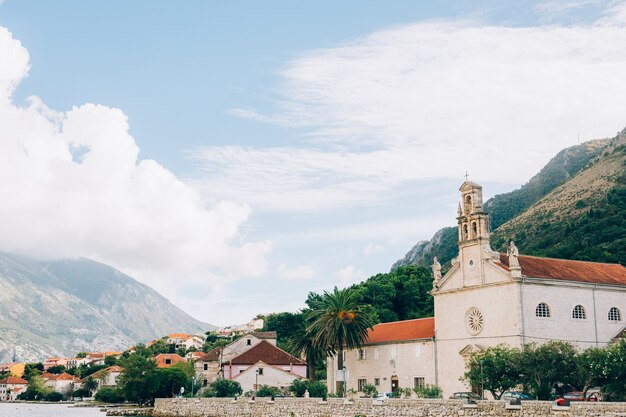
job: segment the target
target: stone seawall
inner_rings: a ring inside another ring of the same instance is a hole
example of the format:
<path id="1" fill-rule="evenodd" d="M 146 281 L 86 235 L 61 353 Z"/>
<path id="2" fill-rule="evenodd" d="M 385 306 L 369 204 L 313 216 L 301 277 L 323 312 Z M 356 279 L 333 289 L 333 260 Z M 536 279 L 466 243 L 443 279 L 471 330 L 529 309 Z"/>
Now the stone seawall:
<path id="1" fill-rule="evenodd" d="M 482 401 L 476 405 L 465 404 L 459 400 L 413 400 L 389 399 L 382 401 L 367 399 L 359 399 L 352 401 L 331 398 L 324 402 L 319 399 L 303 399 L 281 398 L 271 401 L 267 398 L 257 398 L 255 402 L 245 398 L 234 399 L 212 398 L 200 398 L 196 399 L 156 399 L 153 417 L 374 417 L 397 416 L 434 417 L 494 417 L 498 416 L 517 417 L 626 417 L 626 403 L 572 403 L 570 407 L 555 407 L 552 402 L 534 401 L 522 402 L 521 406 L 510 405 L 503 401 Z"/>

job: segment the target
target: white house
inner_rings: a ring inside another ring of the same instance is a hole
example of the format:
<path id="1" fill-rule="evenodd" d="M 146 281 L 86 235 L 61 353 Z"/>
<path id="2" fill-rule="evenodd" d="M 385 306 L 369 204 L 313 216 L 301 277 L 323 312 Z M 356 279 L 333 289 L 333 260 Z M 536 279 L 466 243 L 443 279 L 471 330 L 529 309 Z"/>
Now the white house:
<path id="1" fill-rule="evenodd" d="M 259 386 L 266 385 L 278 388 L 285 392 L 295 379 L 303 379 L 303 376 L 291 372 L 280 367 L 267 364 L 262 361 L 258 362 L 248 367 L 232 378 L 240 383 L 241 387 L 244 392 L 258 389 Z"/>
<path id="2" fill-rule="evenodd" d="M 28 382 L 20 377 L 10 376 L 1 380 L 0 381 L 0 401 L 15 401 L 18 395 L 22 393 L 27 389 Z"/>

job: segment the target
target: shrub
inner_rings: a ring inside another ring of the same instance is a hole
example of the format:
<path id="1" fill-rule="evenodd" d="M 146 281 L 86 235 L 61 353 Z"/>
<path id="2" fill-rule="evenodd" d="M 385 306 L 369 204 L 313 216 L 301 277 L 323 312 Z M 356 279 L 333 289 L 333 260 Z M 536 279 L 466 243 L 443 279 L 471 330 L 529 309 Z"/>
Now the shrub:
<path id="1" fill-rule="evenodd" d="M 122 393 L 119 389 L 112 387 L 103 387 L 96 392 L 95 396 L 95 400 L 106 403 L 120 403 L 124 402 L 124 397 Z"/>
<path id="2" fill-rule="evenodd" d="M 51 392 L 45 396 L 45 400 L 47 401 L 54 402 L 58 402 L 62 400 L 63 400 L 63 396 L 61 393 L 57 392 Z"/>
<path id="3" fill-rule="evenodd" d="M 275 396 L 281 393 L 280 389 L 277 387 L 275 387 L 267 385 L 261 385 L 258 387 L 257 394 L 255 394 L 259 397 L 268 397 Z"/>
<path id="4" fill-rule="evenodd" d="M 326 398 L 327 396 L 327 388 L 325 383 L 321 381 L 315 381 L 313 382 L 309 382 L 308 387 L 310 397 L 321 398 Z"/>
<path id="5" fill-rule="evenodd" d="M 219 379 L 210 384 L 209 389 L 206 396 L 219 397 L 233 397 L 242 394 L 242 390 L 241 386 L 239 382 L 226 379 Z"/>
<path id="6" fill-rule="evenodd" d="M 377 396 L 378 394 L 378 392 L 376 388 L 373 384 L 365 384 L 363 387 L 363 392 L 367 397 L 371 397 L 372 398 Z"/>
<path id="7" fill-rule="evenodd" d="M 418 398 L 442 398 L 443 392 L 441 388 L 435 385 L 424 385 L 426 386 L 414 388 L 414 391 Z"/>
<path id="8" fill-rule="evenodd" d="M 289 387 L 289 391 L 295 395 L 293 396 L 299 397 L 303 397 L 305 392 L 308 388 L 308 380 L 298 379 L 293 381 L 291 385 Z"/>

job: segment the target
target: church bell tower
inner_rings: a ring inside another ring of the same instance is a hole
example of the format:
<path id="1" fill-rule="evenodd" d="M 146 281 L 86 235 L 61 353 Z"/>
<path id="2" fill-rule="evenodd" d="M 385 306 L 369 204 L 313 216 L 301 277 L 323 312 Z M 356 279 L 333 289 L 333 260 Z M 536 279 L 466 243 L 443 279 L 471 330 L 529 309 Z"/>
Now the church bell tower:
<path id="1" fill-rule="evenodd" d="M 462 264 L 464 273 L 464 286 L 478 285 L 482 284 L 484 279 L 484 275 L 482 258 L 484 254 L 488 254 L 492 252 L 489 244 L 489 223 L 488 214 L 483 211 L 483 206 L 482 187 L 478 184 L 466 180 L 461 186 L 459 190 L 461 193 L 461 202 L 459 203 L 457 216 L 458 228 L 459 256 L 456 260 Z"/>

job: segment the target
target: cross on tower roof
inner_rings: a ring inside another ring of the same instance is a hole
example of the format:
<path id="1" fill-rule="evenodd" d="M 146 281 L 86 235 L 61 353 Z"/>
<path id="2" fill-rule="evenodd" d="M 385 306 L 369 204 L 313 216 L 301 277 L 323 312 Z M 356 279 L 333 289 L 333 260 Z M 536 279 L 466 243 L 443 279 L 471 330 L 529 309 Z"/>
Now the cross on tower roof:
<path id="1" fill-rule="evenodd" d="M 463 176 L 465 176 L 465 180 L 468 181 L 468 179 L 469 175 L 467 171 L 466 171 L 465 175 Z"/>

